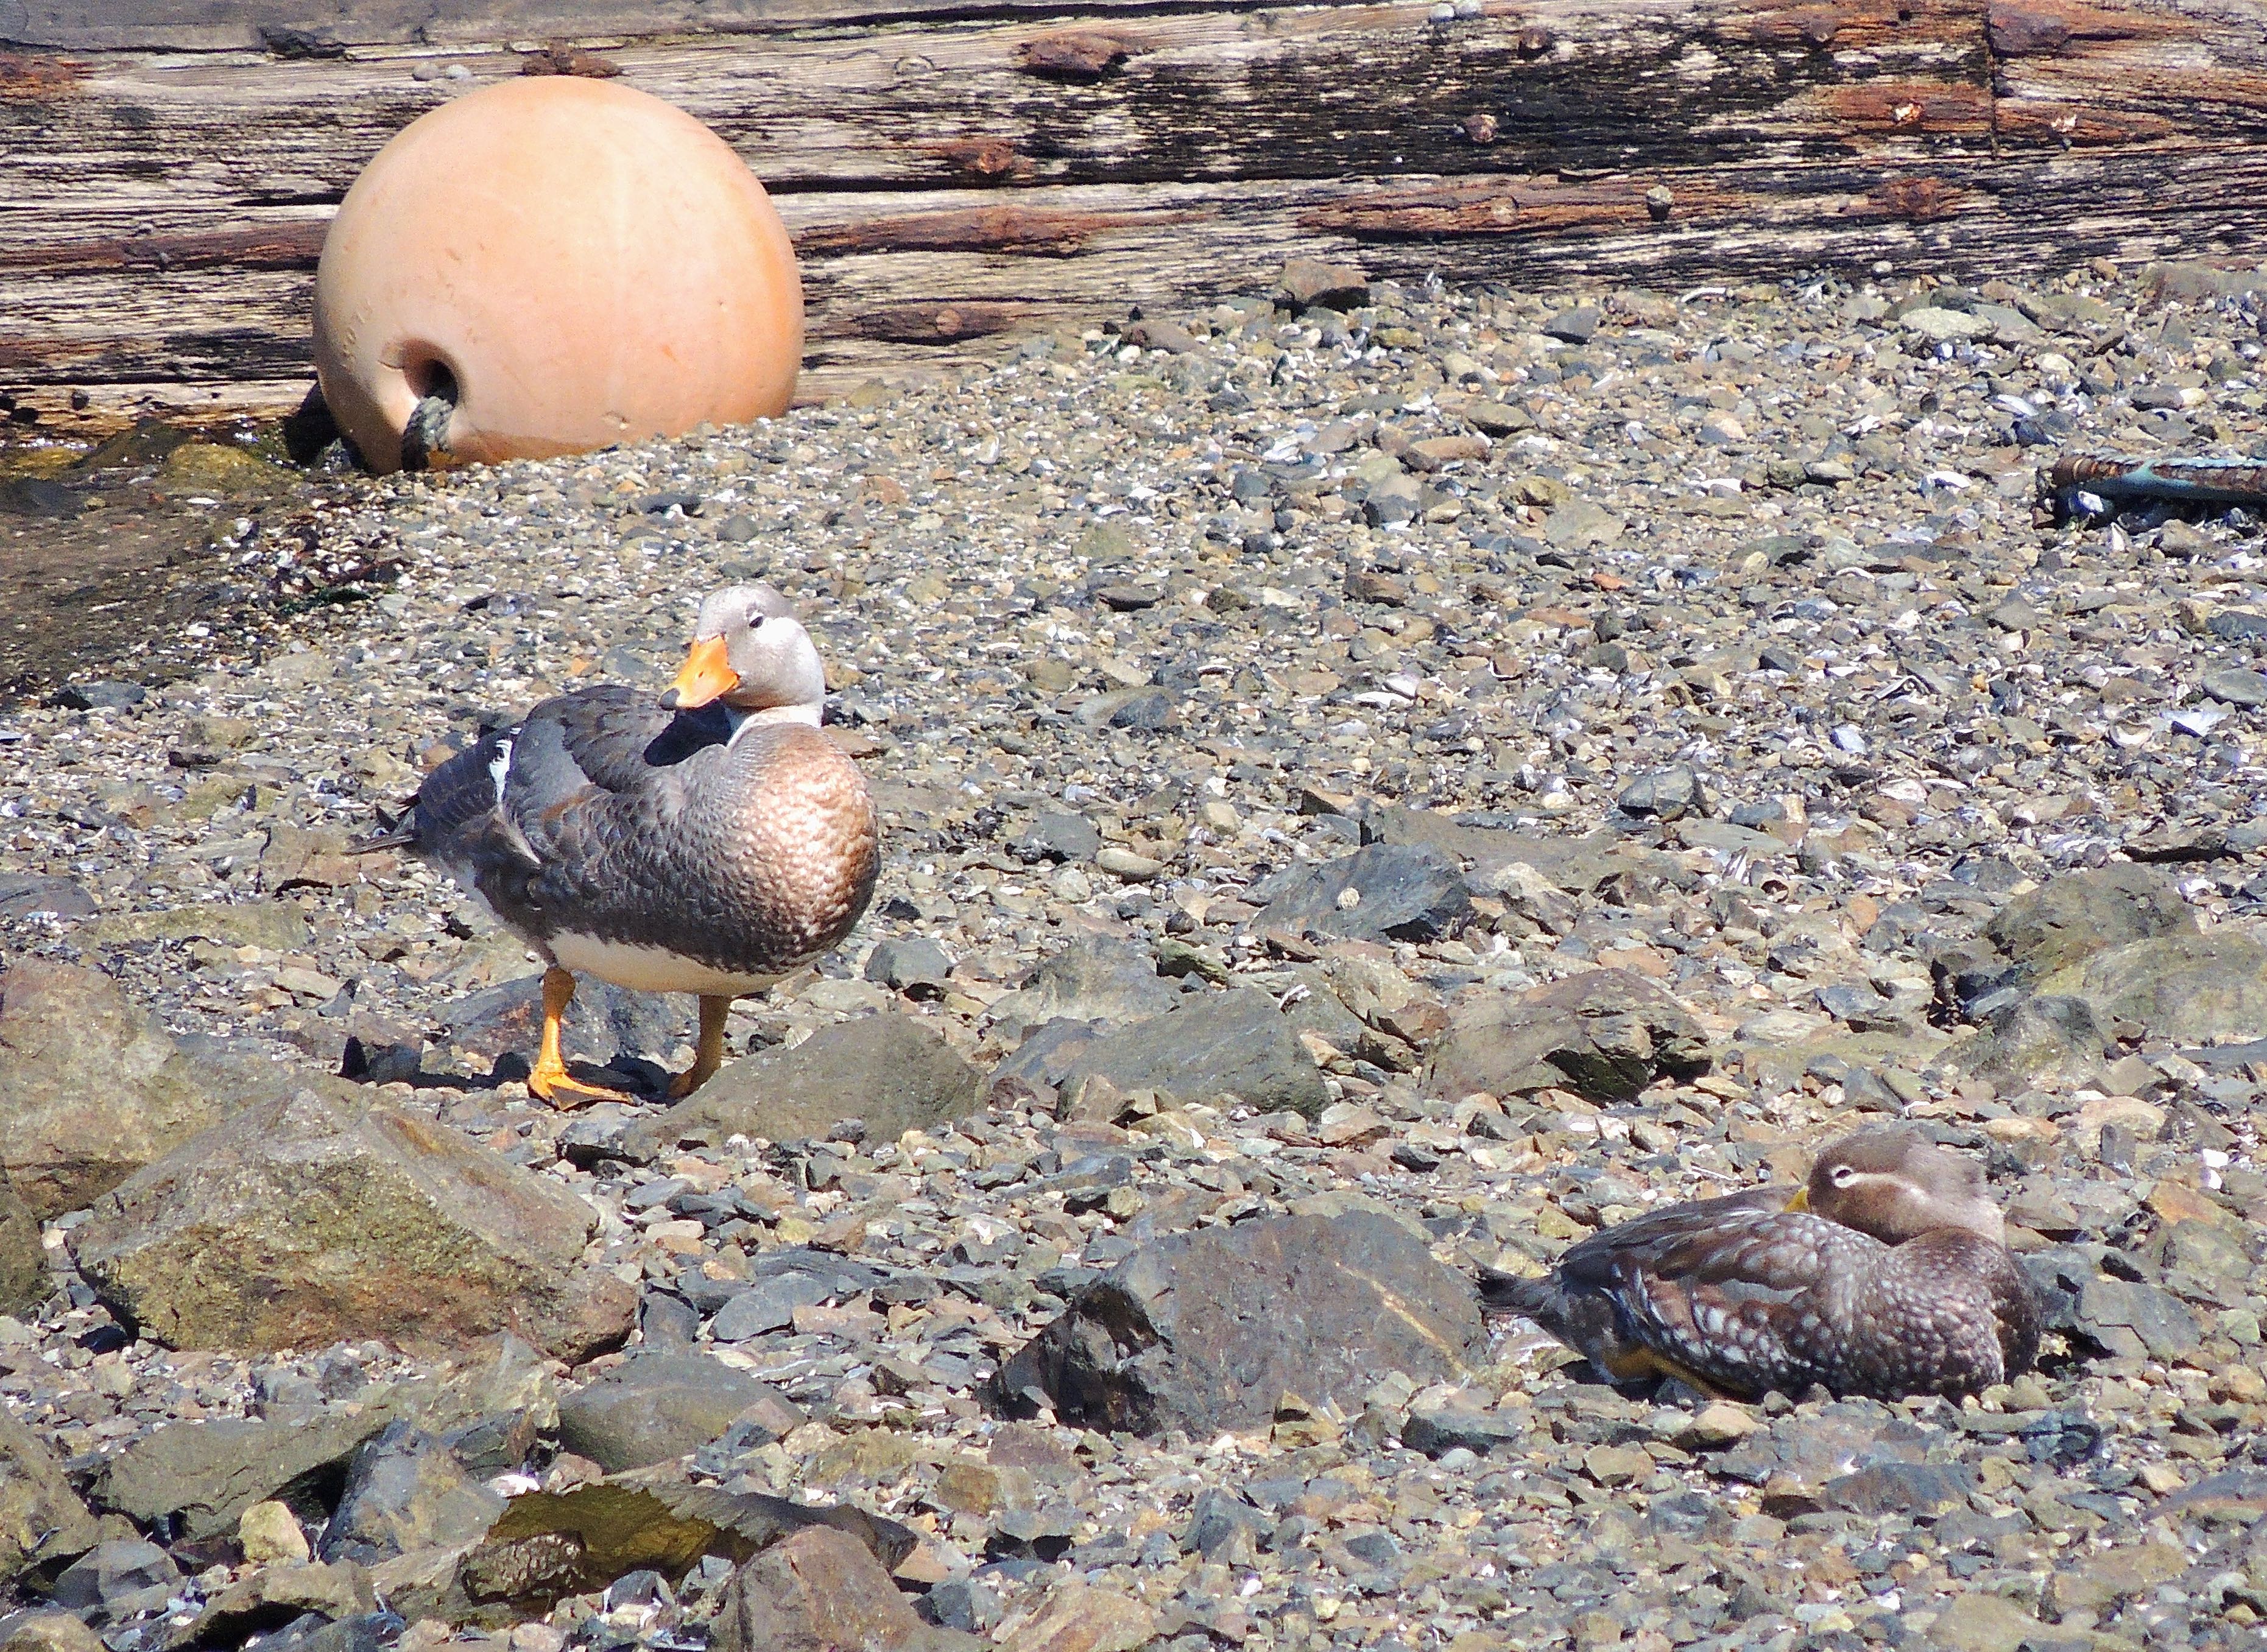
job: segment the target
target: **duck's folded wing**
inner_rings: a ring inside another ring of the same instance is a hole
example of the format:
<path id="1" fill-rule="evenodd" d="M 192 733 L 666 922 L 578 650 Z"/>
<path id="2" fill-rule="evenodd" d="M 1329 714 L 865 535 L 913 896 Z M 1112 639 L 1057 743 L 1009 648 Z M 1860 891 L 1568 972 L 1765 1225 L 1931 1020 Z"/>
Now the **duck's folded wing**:
<path id="1" fill-rule="evenodd" d="M 689 881 L 679 857 L 679 817 L 687 786 L 709 766 L 695 759 L 720 746 L 630 690 L 598 689 L 547 702 L 533 712 L 517 734 L 506 790 L 495 812 L 504 830 L 524 844 L 540 869 L 519 894 L 532 908 L 591 916 L 600 910 L 668 912 L 682 907 Z M 645 755 L 658 743 L 678 761 L 649 763 Z"/>
<path id="2" fill-rule="evenodd" d="M 1661 1237 L 1658 1244 L 1623 1251 L 1605 1262 L 1615 1275 L 1614 1299 L 1623 1308 L 1630 1335 L 1722 1387 L 1751 1393 L 1807 1385 L 1837 1365 L 1843 1333 L 1830 1318 L 1829 1276 L 1877 1242 L 1807 1213 L 1748 1210 L 1706 1227 Z"/>
<path id="3" fill-rule="evenodd" d="M 1609 1289 L 1618 1280 L 1622 1262 L 1630 1257 L 1649 1261 L 1700 1237 L 1745 1227 L 1755 1220 L 1784 1212 L 1794 1194 L 1787 1188 L 1765 1186 L 1710 1200 L 1681 1202 L 1661 1207 L 1571 1246 L 1557 1258 L 1557 1268 L 1569 1284 Z"/>
<path id="4" fill-rule="evenodd" d="M 697 752 L 730 742 L 731 720 L 719 705 L 679 712 L 664 709 L 652 694 L 612 684 L 544 702 L 528 720 L 531 728 L 539 722 L 555 731 L 557 749 L 574 767 L 583 781 L 614 793 L 638 793 L 654 786 L 657 771 L 670 771 Z"/>

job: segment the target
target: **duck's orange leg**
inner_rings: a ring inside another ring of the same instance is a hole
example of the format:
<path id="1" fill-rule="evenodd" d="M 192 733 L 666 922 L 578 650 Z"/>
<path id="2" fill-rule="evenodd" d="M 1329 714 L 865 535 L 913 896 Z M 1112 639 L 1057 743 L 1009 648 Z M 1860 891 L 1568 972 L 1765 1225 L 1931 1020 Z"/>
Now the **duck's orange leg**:
<path id="1" fill-rule="evenodd" d="M 724 1059 L 726 1023 L 732 999 L 730 996 L 702 995 L 700 999 L 700 1025 L 695 1059 L 690 1067 L 672 1080 L 668 1092 L 671 1099 L 684 1099 L 719 1071 Z"/>
<path id="2" fill-rule="evenodd" d="M 635 1099 L 624 1091 L 584 1084 L 569 1075 L 561 1053 L 561 1022 L 576 990 L 575 979 L 569 971 L 555 967 L 547 970 L 543 983 L 543 1022 L 538 1057 L 526 1082 L 531 1093 L 560 1107 L 579 1107 L 584 1099 L 627 1100 Z"/>

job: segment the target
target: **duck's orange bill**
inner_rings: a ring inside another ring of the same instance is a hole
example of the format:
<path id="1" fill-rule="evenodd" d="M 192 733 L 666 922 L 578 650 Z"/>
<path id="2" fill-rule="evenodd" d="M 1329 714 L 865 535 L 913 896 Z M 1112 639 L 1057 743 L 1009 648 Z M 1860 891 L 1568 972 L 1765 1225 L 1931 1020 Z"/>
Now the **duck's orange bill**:
<path id="1" fill-rule="evenodd" d="M 1810 1210 L 1807 1187 L 1797 1191 L 1786 1208 L 1789 1212 L 1806 1212 Z"/>
<path id="2" fill-rule="evenodd" d="M 721 635 L 695 641 L 680 672 L 663 698 L 664 705 L 673 708 L 693 708 L 705 705 L 740 686 L 739 676 L 728 663 L 726 641 Z"/>

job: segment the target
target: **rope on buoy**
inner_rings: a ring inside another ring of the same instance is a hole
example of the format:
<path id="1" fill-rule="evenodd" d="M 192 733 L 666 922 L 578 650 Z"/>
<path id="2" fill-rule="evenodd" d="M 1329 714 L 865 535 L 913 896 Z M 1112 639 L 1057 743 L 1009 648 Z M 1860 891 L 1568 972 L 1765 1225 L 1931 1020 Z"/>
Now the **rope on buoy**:
<path id="1" fill-rule="evenodd" d="M 400 469 L 414 471 L 429 469 L 436 455 L 445 456 L 451 451 L 447 438 L 448 427 L 454 412 L 454 402 L 438 395 L 422 398 L 416 404 L 403 430 L 400 450 Z"/>

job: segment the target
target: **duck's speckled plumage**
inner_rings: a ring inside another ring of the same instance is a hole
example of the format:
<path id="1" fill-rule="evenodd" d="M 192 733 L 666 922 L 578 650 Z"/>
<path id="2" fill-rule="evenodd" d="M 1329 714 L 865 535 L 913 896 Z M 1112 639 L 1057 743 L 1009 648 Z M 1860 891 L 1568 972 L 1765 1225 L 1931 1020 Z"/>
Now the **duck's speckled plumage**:
<path id="1" fill-rule="evenodd" d="M 1999 1215 L 1981 1197 L 1976 1167 L 1913 1137 L 1879 1129 L 1848 1137 L 1823 1153 L 1805 1194 L 1811 1210 L 1791 1209 L 1798 1190 L 1779 1187 L 1664 1208 L 1581 1241 L 1563 1253 L 1552 1274 L 1534 1280 L 1488 1270 L 1482 1287 L 1488 1306 L 1524 1313 L 1615 1377 L 1676 1374 L 1743 1398 L 1821 1385 L 1838 1393 L 1889 1398 L 1929 1392 L 1952 1396 L 1975 1392 L 2028 1368 L 2036 1355 L 2039 1312 L 2025 1274 L 1998 1238 Z"/>

